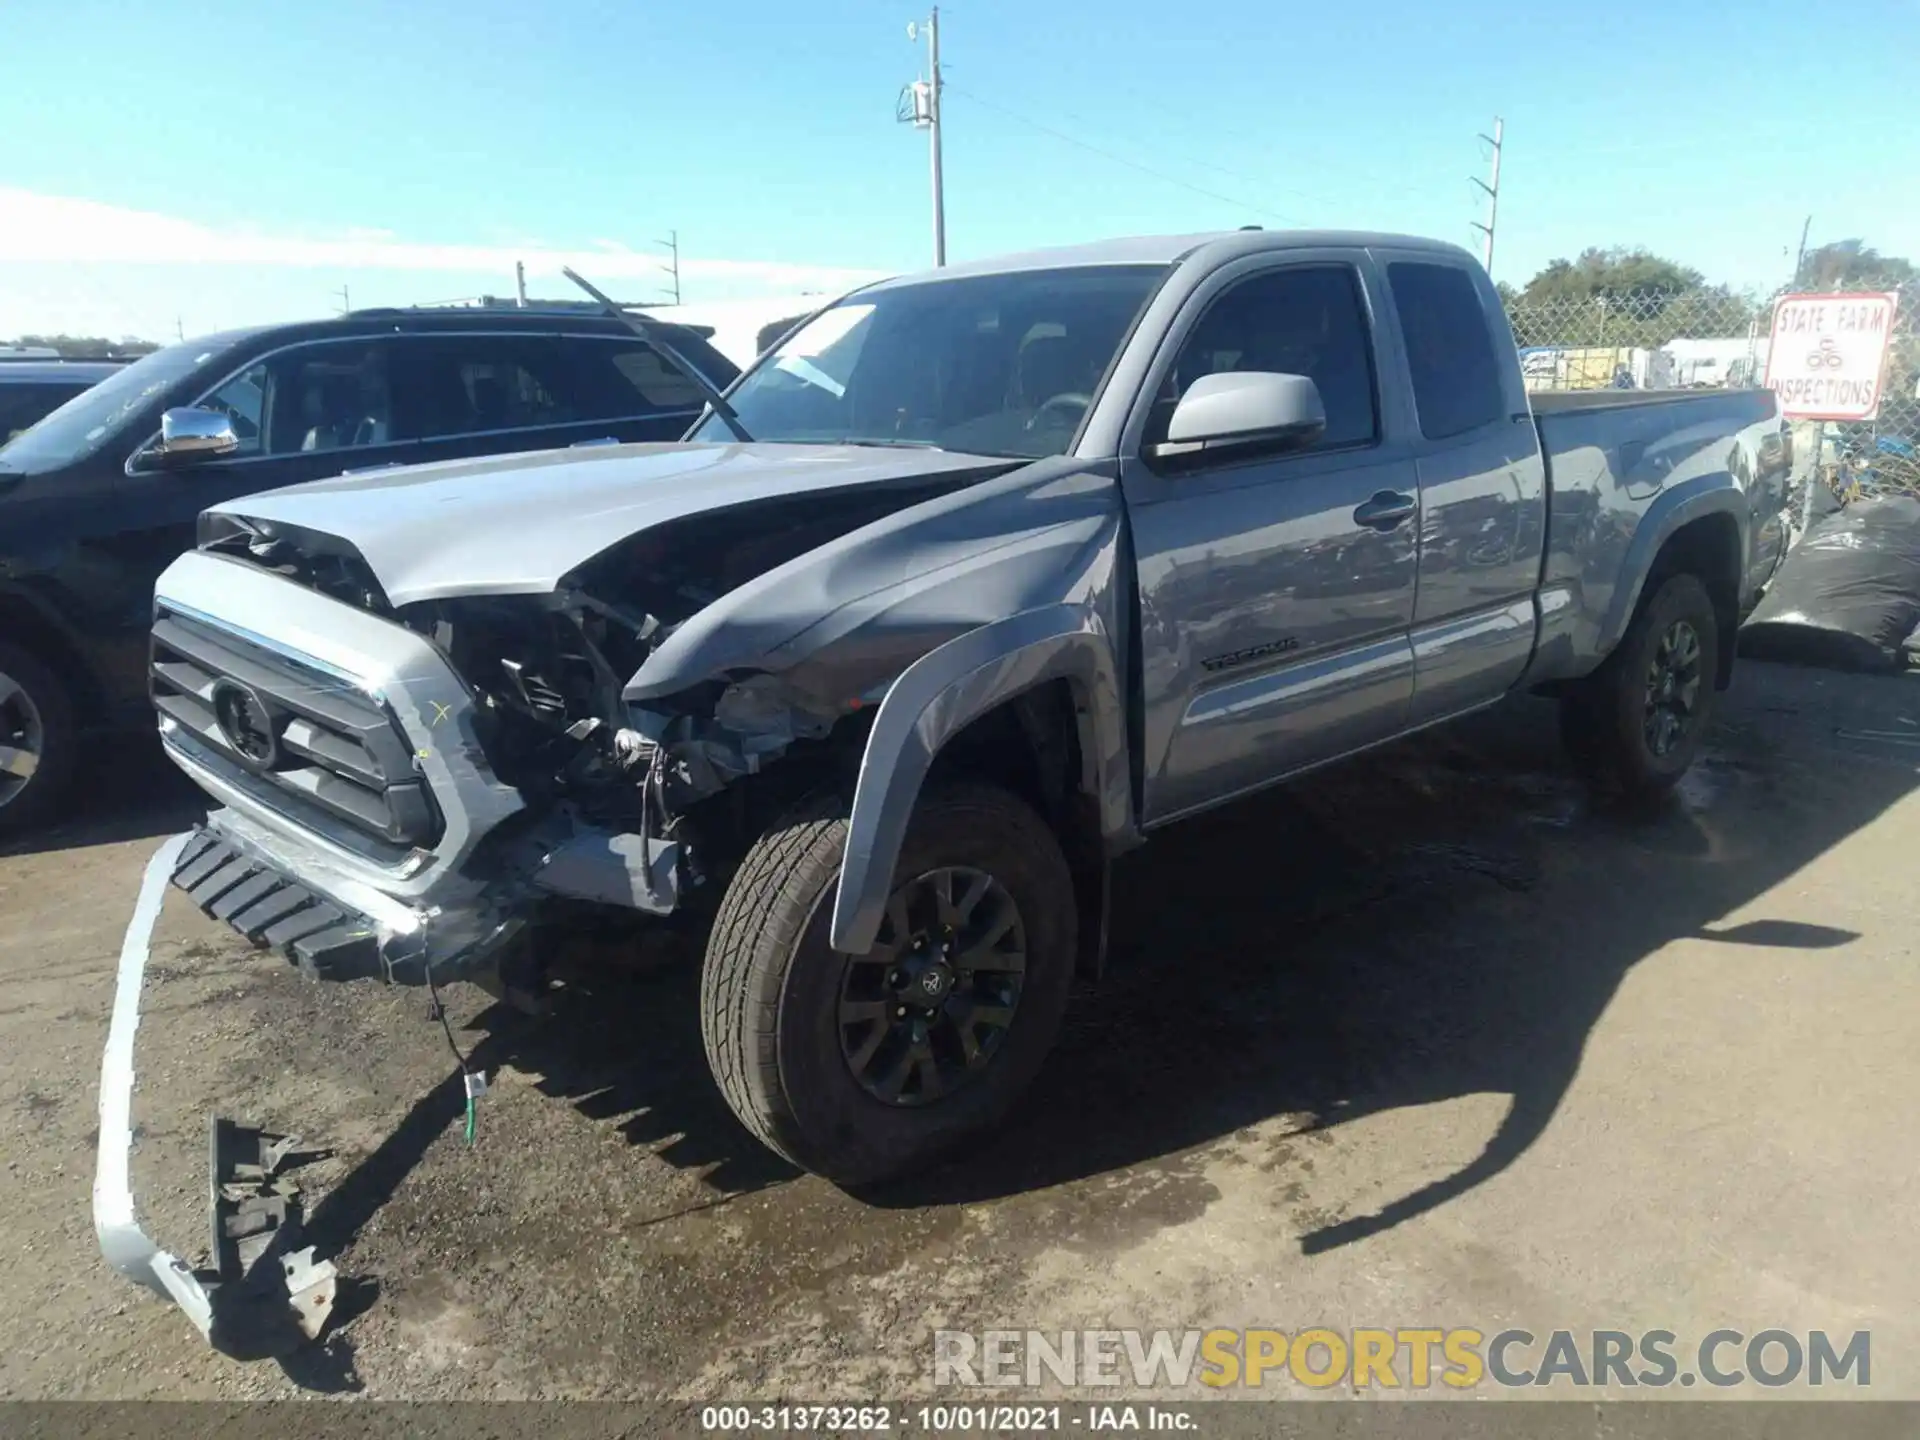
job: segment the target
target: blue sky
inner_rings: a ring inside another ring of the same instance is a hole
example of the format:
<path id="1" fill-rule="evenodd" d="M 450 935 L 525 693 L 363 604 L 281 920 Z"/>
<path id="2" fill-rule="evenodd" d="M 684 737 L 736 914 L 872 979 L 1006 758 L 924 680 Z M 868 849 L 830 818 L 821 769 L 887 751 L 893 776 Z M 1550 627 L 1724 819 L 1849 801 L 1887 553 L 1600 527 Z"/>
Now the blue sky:
<path id="1" fill-rule="evenodd" d="M 357 306 L 510 291 L 512 256 L 528 254 L 536 293 L 570 293 L 553 272 L 565 257 L 635 299 L 657 284 L 645 251 L 677 228 L 690 300 L 843 288 L 867 272 L 918 269 L 931 260 L 925 139 L 893 118 L 897 92 L 925 63 L 904 27 L 923 10 L 887 0 L 733 0 L 725 5 L 329 0 L 325 5 L 6 0 L 0 28 L 0 337 L 47 327 L 150 335 L 328 312 L 346 283 Z M 1393 228 L 1473 244 L 1484 152 L 1474 139 L 1500 113 L 1508 125 L 1495 275 L 1515 281 L 1588 244 L 1646 245 L 1737 285 L 1769 287 L 1784 277 L 1806 215 L 1816 242 L 1851 236 L 1920 259 L 1920 134 L 1912 99 L 1920 7 L 1914 0 L 1860 0 L 1846 8 L 1842 39 L 1806 4 L 1633 0 L 1577 6 L 1492 0 L 1438 9 L 1403 0 L 1358 5 L 959 2 L 943 9 L 949 258 L 1119 234 L 1260 224 Z"/>

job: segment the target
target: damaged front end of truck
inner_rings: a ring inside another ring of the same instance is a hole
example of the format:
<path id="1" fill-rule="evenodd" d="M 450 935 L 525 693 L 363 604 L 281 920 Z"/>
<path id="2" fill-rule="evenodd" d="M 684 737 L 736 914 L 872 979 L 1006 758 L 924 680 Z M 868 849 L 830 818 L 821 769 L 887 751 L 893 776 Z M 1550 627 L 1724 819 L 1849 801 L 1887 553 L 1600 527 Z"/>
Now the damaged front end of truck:
<path id="1" fill-rule="evenodd" d="M 167 753 L 215 802 L 207 821 L 164 860 L 169 877 L 202 910 L 316 977 L 431 985 L 466 979 L 520 1001 L 540 993 L 543 922 L 593 906 L 672 924 L 700 921 L 759 828 L 821 785 L 843 786 L 856 808 L 832 929 L 836 948 L 869 947 L 913 793 L 946 735 L 1007 694 L 1061 681 L 1062 779 L 1110 836 L 1131 824 L 1115 656 L 1126 653 L 1116 582 L 1125 530 L 1112 470 L 1059 458 L 1028 461 L 911 448 L 741 445 L 616 448 L 453 464 L 340 479 L 239 501 L 203 515 L 199 546 L 162 575 L 156 593 L 151 686 Z M 276 1170 L 291 1145 L 225 1131 L 227 1150 L 253 1143 L 235 1174 L 213 1175 L 214 1200 L 253 1242 L 246 1262 L 216 1234 L 226 1285 L 155 1283 L 192 1274 L 138 1231 L 124 1176 L 128 1095 L 140 981 L 123 958 L 124 1044 L 103 1070 L 101 1166 L 95 1216 L 115 1267 L 172 1295 L 217 1340 L 219 1303 L 283 1309 L 300 1335 L 331 1302 L 332 1270 L 298 1245 L 298 1198 Z M 282 1202 L 269 1221 L 234 1221 L 245 1184 Z M 153 916 L 144 899 L 127 947 L 142 963 Z"/>

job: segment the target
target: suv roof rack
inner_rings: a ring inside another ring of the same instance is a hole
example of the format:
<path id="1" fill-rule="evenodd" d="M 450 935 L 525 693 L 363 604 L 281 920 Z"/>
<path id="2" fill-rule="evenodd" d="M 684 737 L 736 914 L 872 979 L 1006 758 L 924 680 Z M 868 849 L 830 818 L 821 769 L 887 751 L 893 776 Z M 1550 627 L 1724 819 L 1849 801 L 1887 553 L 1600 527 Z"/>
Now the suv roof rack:
<path id="1" fill-rule="evenodd" d="M 531 301 L 524 305 L 511 298 L 482 296 L 470 299 L 412 305 L 356 308 L 346 314 L 349 319 L 380 319 L 452 314 L 474 311 L 502 312 L 532 317 L 549 316 L 576 320 L 584 318 L 611 319 L 597 303 L 560 300 Z M 659 307 L 637 303 L 619 302 L 622 309 L 645 310 L 654 318 L 705 339 L 710 339 L 716 332 L 714 326 L 689 323 L 658 314 Z"/>

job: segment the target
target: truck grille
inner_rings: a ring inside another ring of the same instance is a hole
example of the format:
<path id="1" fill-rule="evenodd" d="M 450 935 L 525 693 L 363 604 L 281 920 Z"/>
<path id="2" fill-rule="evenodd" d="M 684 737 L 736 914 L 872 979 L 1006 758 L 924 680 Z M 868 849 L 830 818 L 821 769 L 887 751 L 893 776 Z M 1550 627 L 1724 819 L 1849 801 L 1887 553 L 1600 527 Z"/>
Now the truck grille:
<path id="1" fill-rule="evenodd" d="M 206 620 L 161 607 L 152 632 L 150 682 L 155 708 L 194 739 L 226 780 L 305 827 L 349 843 L 374 858 L 389 860 L 439 839 L 440 817 L 414 764 L 410 748 L 382 701 L 340 678 L 302 664 Z"/>

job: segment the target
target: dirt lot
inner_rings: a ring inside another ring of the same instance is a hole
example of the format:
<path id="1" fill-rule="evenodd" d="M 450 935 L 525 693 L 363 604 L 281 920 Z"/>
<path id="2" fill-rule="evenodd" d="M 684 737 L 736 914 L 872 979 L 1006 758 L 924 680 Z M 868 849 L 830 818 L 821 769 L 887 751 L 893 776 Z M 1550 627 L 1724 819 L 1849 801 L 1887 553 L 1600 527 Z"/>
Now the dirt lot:
<path id="1" fill-rule="evenodd" d="M 331 1341 L 288 1362 L 240 1364 L 206 1350 L 179 1314 L 106 1272 L 89 1221 L 97 1072 L 119 939 L 145 857 L 193 814 L 192 795 L 155 763 L 126 757 L 101 783 L 148 796 L 134 814 L 103 799 L 68 833 L 0 860 L 0 1249 L 15 1257 L 0 1295 L 0 1394 L 238 1398 L 320 1391 L 399 1397 L 911 1395 L 928 1389 L 931 1328 L 1436 1325 L 1667 1328 L 1695 1341 L 1714 1327 L 1873 1330 L 1873 1394 L 1920 1397 L 1915 1035 L 1920 684 L 1748 666 L 1681 798 L 1651 817 L 1594 814 L 1558 759 L 1549 712 L 1532 702 L 1423 738 L 1167 836 L 1125 865 L 1112 976 L 1078 1001 L 1063 1043 L 1010 1134 L 920 1185 L 856 1198 L 770 1162 L 726 1115 L 700 1056 L 692 974 L 675 967 L 622 976 L 537 1024 L 455 991 L 463 1041 L 499 1073 L 468 1148 L 444 1039 L 418 992 L 311 986 L 173 900 L 149 980 L 135 1172 L 152 1229 L 189 1250 L 203 1233 L 204 1115 L 215 1108 L 337 1147 L 310 1228 L 350 1279 Z"/>

